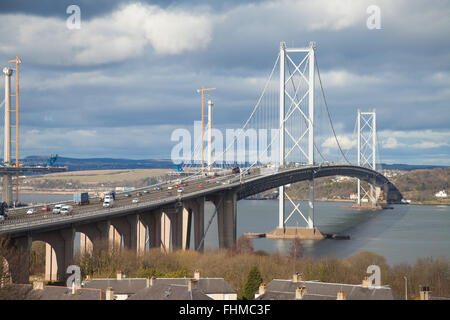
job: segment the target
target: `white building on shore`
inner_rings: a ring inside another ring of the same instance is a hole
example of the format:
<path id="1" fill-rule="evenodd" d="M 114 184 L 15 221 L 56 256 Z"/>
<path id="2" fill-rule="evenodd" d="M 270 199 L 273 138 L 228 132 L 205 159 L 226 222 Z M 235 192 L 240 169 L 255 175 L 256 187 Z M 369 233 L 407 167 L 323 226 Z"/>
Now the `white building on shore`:
<path id="1" fill-rule="evenodd" d="M 448 195 L 447 194 L 445 190 L 442 190 L 435 194 L 436 197 L 441 198 L 447 198 Z"/>

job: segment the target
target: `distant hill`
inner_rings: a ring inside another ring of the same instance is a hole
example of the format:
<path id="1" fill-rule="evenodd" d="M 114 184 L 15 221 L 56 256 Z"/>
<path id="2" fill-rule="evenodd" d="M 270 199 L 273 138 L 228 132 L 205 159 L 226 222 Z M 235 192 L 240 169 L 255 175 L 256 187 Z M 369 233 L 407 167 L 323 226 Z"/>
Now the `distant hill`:
<path id="1" fill-rule="evenodd" d="M 381 163 L 382 169 L 389 170 L 401 170 L 408 171 L 417 170 L 430 169 L 434 169 L 438 168 L 443 169 L 447 168 L 448 166 L 425 165 L 418 165 L 398 164 L 387 164 Z"/>
<path id="2" fill-rule="evenodd" d="M 131 169 L 174 169 L 171 159 L 149 159 L 135 160 L 127 159 L 105 158 L 80 158 L 58 157 L 55 166 L 67 166 L 69 171 L 92 170 Z M 420 165 L 396 164 L 387 164 L 381 163 L 382 169 L 393 170 L 402 170 L 409 171 L 421 169 L 426 169 L 445 168 L 448 166 Z M 29 156 L 21 160 L 24 165 L 45 166 L 47 162 L 48 156 Z"/>
<path id="3" fill-rule="evenodd" d="M 137 160 L 125 159 L 103 158 L 83 158 L 85 159 L 62 157 L 58 157 L 55 166 L 67 166 L 69 171 L 92 170 L 131 169 L 164 169 L 168 168 L 173 169 L 172 161 L 168 159 L 149 159 Z M 47 162 L 48 157 L 44 156 L 29 156 L 20 161 L 25 165 L 45 166 Z"/>

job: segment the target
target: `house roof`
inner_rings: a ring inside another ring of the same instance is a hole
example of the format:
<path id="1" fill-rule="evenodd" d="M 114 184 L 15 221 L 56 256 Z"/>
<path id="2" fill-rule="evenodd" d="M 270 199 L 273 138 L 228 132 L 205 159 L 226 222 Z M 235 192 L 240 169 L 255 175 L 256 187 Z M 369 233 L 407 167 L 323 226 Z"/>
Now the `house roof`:
<path id="1" fill-rule="evenodd" d="M 46 285 L 41 289 L 33 289 L 33 284 L 22 284 L 18 285 L 10 285 L 15 288 L 13 289 L 16 294 L 22 293 L 24 299 L 27 300 L 101 300 L 105 297 L 102 296 L 102 291 L 97 289 L 85 289 L 81 288 L 76 290 L 76 292 L 72 295 L 72 288 L 67 287 L 55 286 L 50 286 Z"/>
<path id="2" fill-rule="evenodd" d="M 222 278 L 200 278 L 198 281 L 198 286 L 199 290 L 206 294 L 229 294 L 238 293 Z M 185 278 L 154 278 L 155 283 L 177 284 L 182 285 L 186 285 L 189 279 Z"/>
<path id="3" fill-rule="evenodd" d="M 306 289 L 306 293 L 303 299 L 311 299 L 316 300 L 331 299 L 335 300 L 337 298 L 337 294 L 339 290 L 345 291 L 346 299 L 351 300 L 393 300 L 398 298 L 392 291 L 390 287 L 384 286 L 373 288 L 365 288 L 361 285 L 333 283 L 327 283 L 315 281 L 302 281 L 295 283 L 291 280 L 285 280 L 275 279 L 267 284 L 265 293 L 257 298 L 258 300 L 273 299 L 288 300 L 295 299 L 295 291 L 298 286 L 304 286 Z"/>
<path id="4" fill-rule="evenodd" d="M 265 293 L 259 296 L 254 300 L 295 300 L 295 292 L 290 292 L 270 291 L 266 291 Z M 305 293 L 302 300 L 336 300 L 336 297 L 326 295 L 312 294 Z"/>
<path id="5" fill-rule="evenodd" d="M 82 288 L 91 288 L 105 290 L 109 287 L 113 289 L 115 294 L 133 294 L 141 289 L 146 287 L 146 278 L 127 278 L 119 280 L 112 278 L 111 279 L 105 278 L 86 280 L 82 282 Z"/>
<path id="6" fill-rule="evenodd" d="M 126 278 L 121 280 L 113 279 L 94 279 L 83 281 L 83 288 L 95 288 L 105 290 L 109 287 L 113 289 L 115 294 L 133 294 L 146 287 L 146 278 Z M 216 293 L 224 294 L 237 293 L 223 278 L 200 278 L 198 282 L 198 287 L 200 291 L 206 294 L 218 294 Z M 154 283 L 174 284 L 181 285 L 187 285 L 188 278 L 155 278 Z"/>
<path id="7" fill-rule="evenodd" d="M 187 285 L 172 284 L 168 283 L 159 282 L 149 287 L 146 287 L 140 290 L 135 294 L 129 297 L 128 300 L 214 300 L 205 294 L 199 289 L 195 289 L 189 290 Z"/>

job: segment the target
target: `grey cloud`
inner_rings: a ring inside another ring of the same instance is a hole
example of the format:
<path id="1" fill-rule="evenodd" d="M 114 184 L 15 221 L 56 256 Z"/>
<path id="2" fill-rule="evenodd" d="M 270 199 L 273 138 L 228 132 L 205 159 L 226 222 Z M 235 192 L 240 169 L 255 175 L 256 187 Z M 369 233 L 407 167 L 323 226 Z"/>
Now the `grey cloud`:
<path id="1" fill-rule="evenodd" d="M 45 51 L 35 50 L 34 60 L 24 59 L 22 67 L 22 122 L 30 128 L 47 130 L 49 135 L 65 128 L 70 132 L 76 129 L 88 130 L 94 128 L 102 135 L 113 128 L 123 128 L 123 135 L 137 127 L 146 127 L 154 131 L 161 124 L 169 124 L 174 127 L 188 126 L 200 118 L 200 96 L 194 91 L 202 85 L 218 87 L 212 94 L 216 104 L 215 121 L 218 126 L 238 127 L 250 113 L 260 93 L 277 55 L 280 41 L 286 41 L 288 45 L 305 46 L 311 40 L 317 41 L 317 56 L 331 113 L 336 124 L 340 124 L 338 134 L 349 134 L 353 130 L 357 108 L 366 109 L 377 108 L 378 130 L 449 130 L 450 115 L 448 111 L 449 91 L 445 76 L 450 70 L 450 40 L 447 35 L 450 29 L 447 17 L 450 12 L 450 5 L 443 1 L 432 5 L 422 1 L 399 1 L 391 5 L 388 1 L 372 1 L 382 8 L 382 30 L 368 30 L 365 25 L 366 11 L 350 15 L 352 23 L 340 29 L 327 28 L 311 30 L 308 26 L 302 27 L 301 14 L 294 11 L 294 5 L 276 9 L 267 9 L 272 2 L 259 3 L 193 1 L 188 3 L 173 2 L 148 2 L 164 8 L 185 9 L 192 13 L 192 7 L 201 8 L 215 19 L 210 41 L 205 48 L 174 55 L 159 55 L 149 46 L 143 48 L 141 53 L 106 63 L 97 63 L 87 66 L 71 64 L 55 66 L 50 59 L 44 60 L 38 57 Z M 15 6 L 2 2 L 1 13 L 27 13 L 34 16 L 51 16 L 64 19 L 65 2 L 46 1 L 39 7 L 24 8 L 24 2 L 16 2 Z M 422 156 L 423 150 L 414 148 L 406 151 L 388 149 L 382 150 L 385 158 L 407 162 L 432 159 L 433 153 L 441 164 L 445 162 L 438 154 L 448 154 L 448 148 L 429 149 L 429 158 Z M 126 2 L 116 1 L 94 5 L 82 2 L 89 20 L 110 13 Z M 94 156 L 97 149 L 99 156 L 135 152 L 136 147 L 130 148 L 125 143 L 111 152 L 99 139 L 98 145 L 78 150 Z M 159 140 L 167 142 L 150 147 L 163 154 L 170 155 L 170 130 L 157 132 Z M 340 71 L 356 76 L 355 81 L 338 85 L 325 76 Z M 0 48 L 0 61 L 5 61 L 15 54 L 2 44 Z M 326 117 L 323 102 L 317 91 L 317 116 Z M 314 15 L 319 21 L 330 12 L 315 11 Z M 63 151 L 73 152 L 69 142 L 60 144 Z M 64 52 L 68 49 L 55 45 L 49 52 Z M 39 147 L 25 152 L 39 153 Z M 316 121 L 326 125 L 327 118 Z M 334 20 L 327 19 L 327 23 L 333 26 Z M 41 147 L 45 150 L 47 142 L 42 142 Z M 331 133 L 330 128 L 323 128 L 325 132 Z M 59 15 L 59 7 L 63 8 L 63 14 Z M 443 74 L 439 79 L 432 75 Z M 372 83 L 363 79 L 375 79 Z M 84 82 L 83 75 L 90 77 Z"/>

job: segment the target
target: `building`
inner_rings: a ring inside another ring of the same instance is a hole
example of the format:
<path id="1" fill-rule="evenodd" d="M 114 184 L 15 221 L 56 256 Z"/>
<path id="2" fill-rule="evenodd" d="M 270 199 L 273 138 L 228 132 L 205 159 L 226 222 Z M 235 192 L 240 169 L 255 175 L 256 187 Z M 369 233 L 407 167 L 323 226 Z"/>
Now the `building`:
<path id="1" fill-rule="evenodd" d="M 295 274 L 291 280 L 285 280 L 275 279 L 267 284 L 260 284 L 259 291 L 255 296 L 255 300 L 394 300 L 401 299 L 388 286 L 370 287 L 366 278 L 363 280 L 361 285 L 333 283 L 327 283 L 316 281 L 303 281 L 300 275 Z"/>
<path id="2" fill-rule="evenodd" d="M 181 285 L 179 284 L 172 284 L 167 281 L 154 281 L 149 286 L 144 288 L 140 290 L 135 294 L 131 296 L 128 300 L 213 300 L 212 298 L 202 292 L 198 287 L 198 280 L 194 279 L 187 279 L 186 284 Z"/>
<path id="3" fill-rule="evenodd" d="M 126 278 L 119 270 L 116 277 L 111 279 L 106 278 L 100 279 L 93 279 L 82 281 L 82 288 L 89 288 L 100 289 L 105 291 L 110 287 L 115 300 L 125 300 L 136 294 L 146 288 L 149 288 L 155 284 L 162 285 L 157 288 L 165 288 L 168 286 L 183 286 L 187 287 L 190 279 L 186 278 Z M 215 300 L 237 300 L 237 292 L 222 278 L 200 278 L 200 273 L 196 270 L 194 273 L 194 277 L 197 281 L 197 287 L 200 292 Z M 143 291 L 148 292 L 148 294 L 139 295 L 144 297 L 160 297 L 159 293 L 154 293 L 154 289 L 148 289 Z"/>
<path id="4" fill-rule="evenodd" d="M 105 300 L 105 293 L 98 289 L 90 289 L 73 287 L 69 287 L 45 285 L 43 281 L 34 281 L 33 284 L 13 284 L 9 285 L 12 296 L 16 296 L 26 300 Z"/>
<path id="5" fill-rule="evenodd" d="M 445 190 L 442 190 L 435 194 L 436 197 L 441 198 L 447 198 L 448 195 L 447 194 Z"/>
<path id="6" fill-rule="evenodd" d="M 120 271 L 118 271 L 115 278 L 105 278 L 87 279 L 81 283 L 81 287 L 84 288 L 98 289 L 106 292 L 109 288 L 109 292 L 113 295 L 112 299 L 117 300 L 126 300 L 126 299 L 140 290 L 146 287 L 146 278 L 126 278 L 124 274 Z"/>

